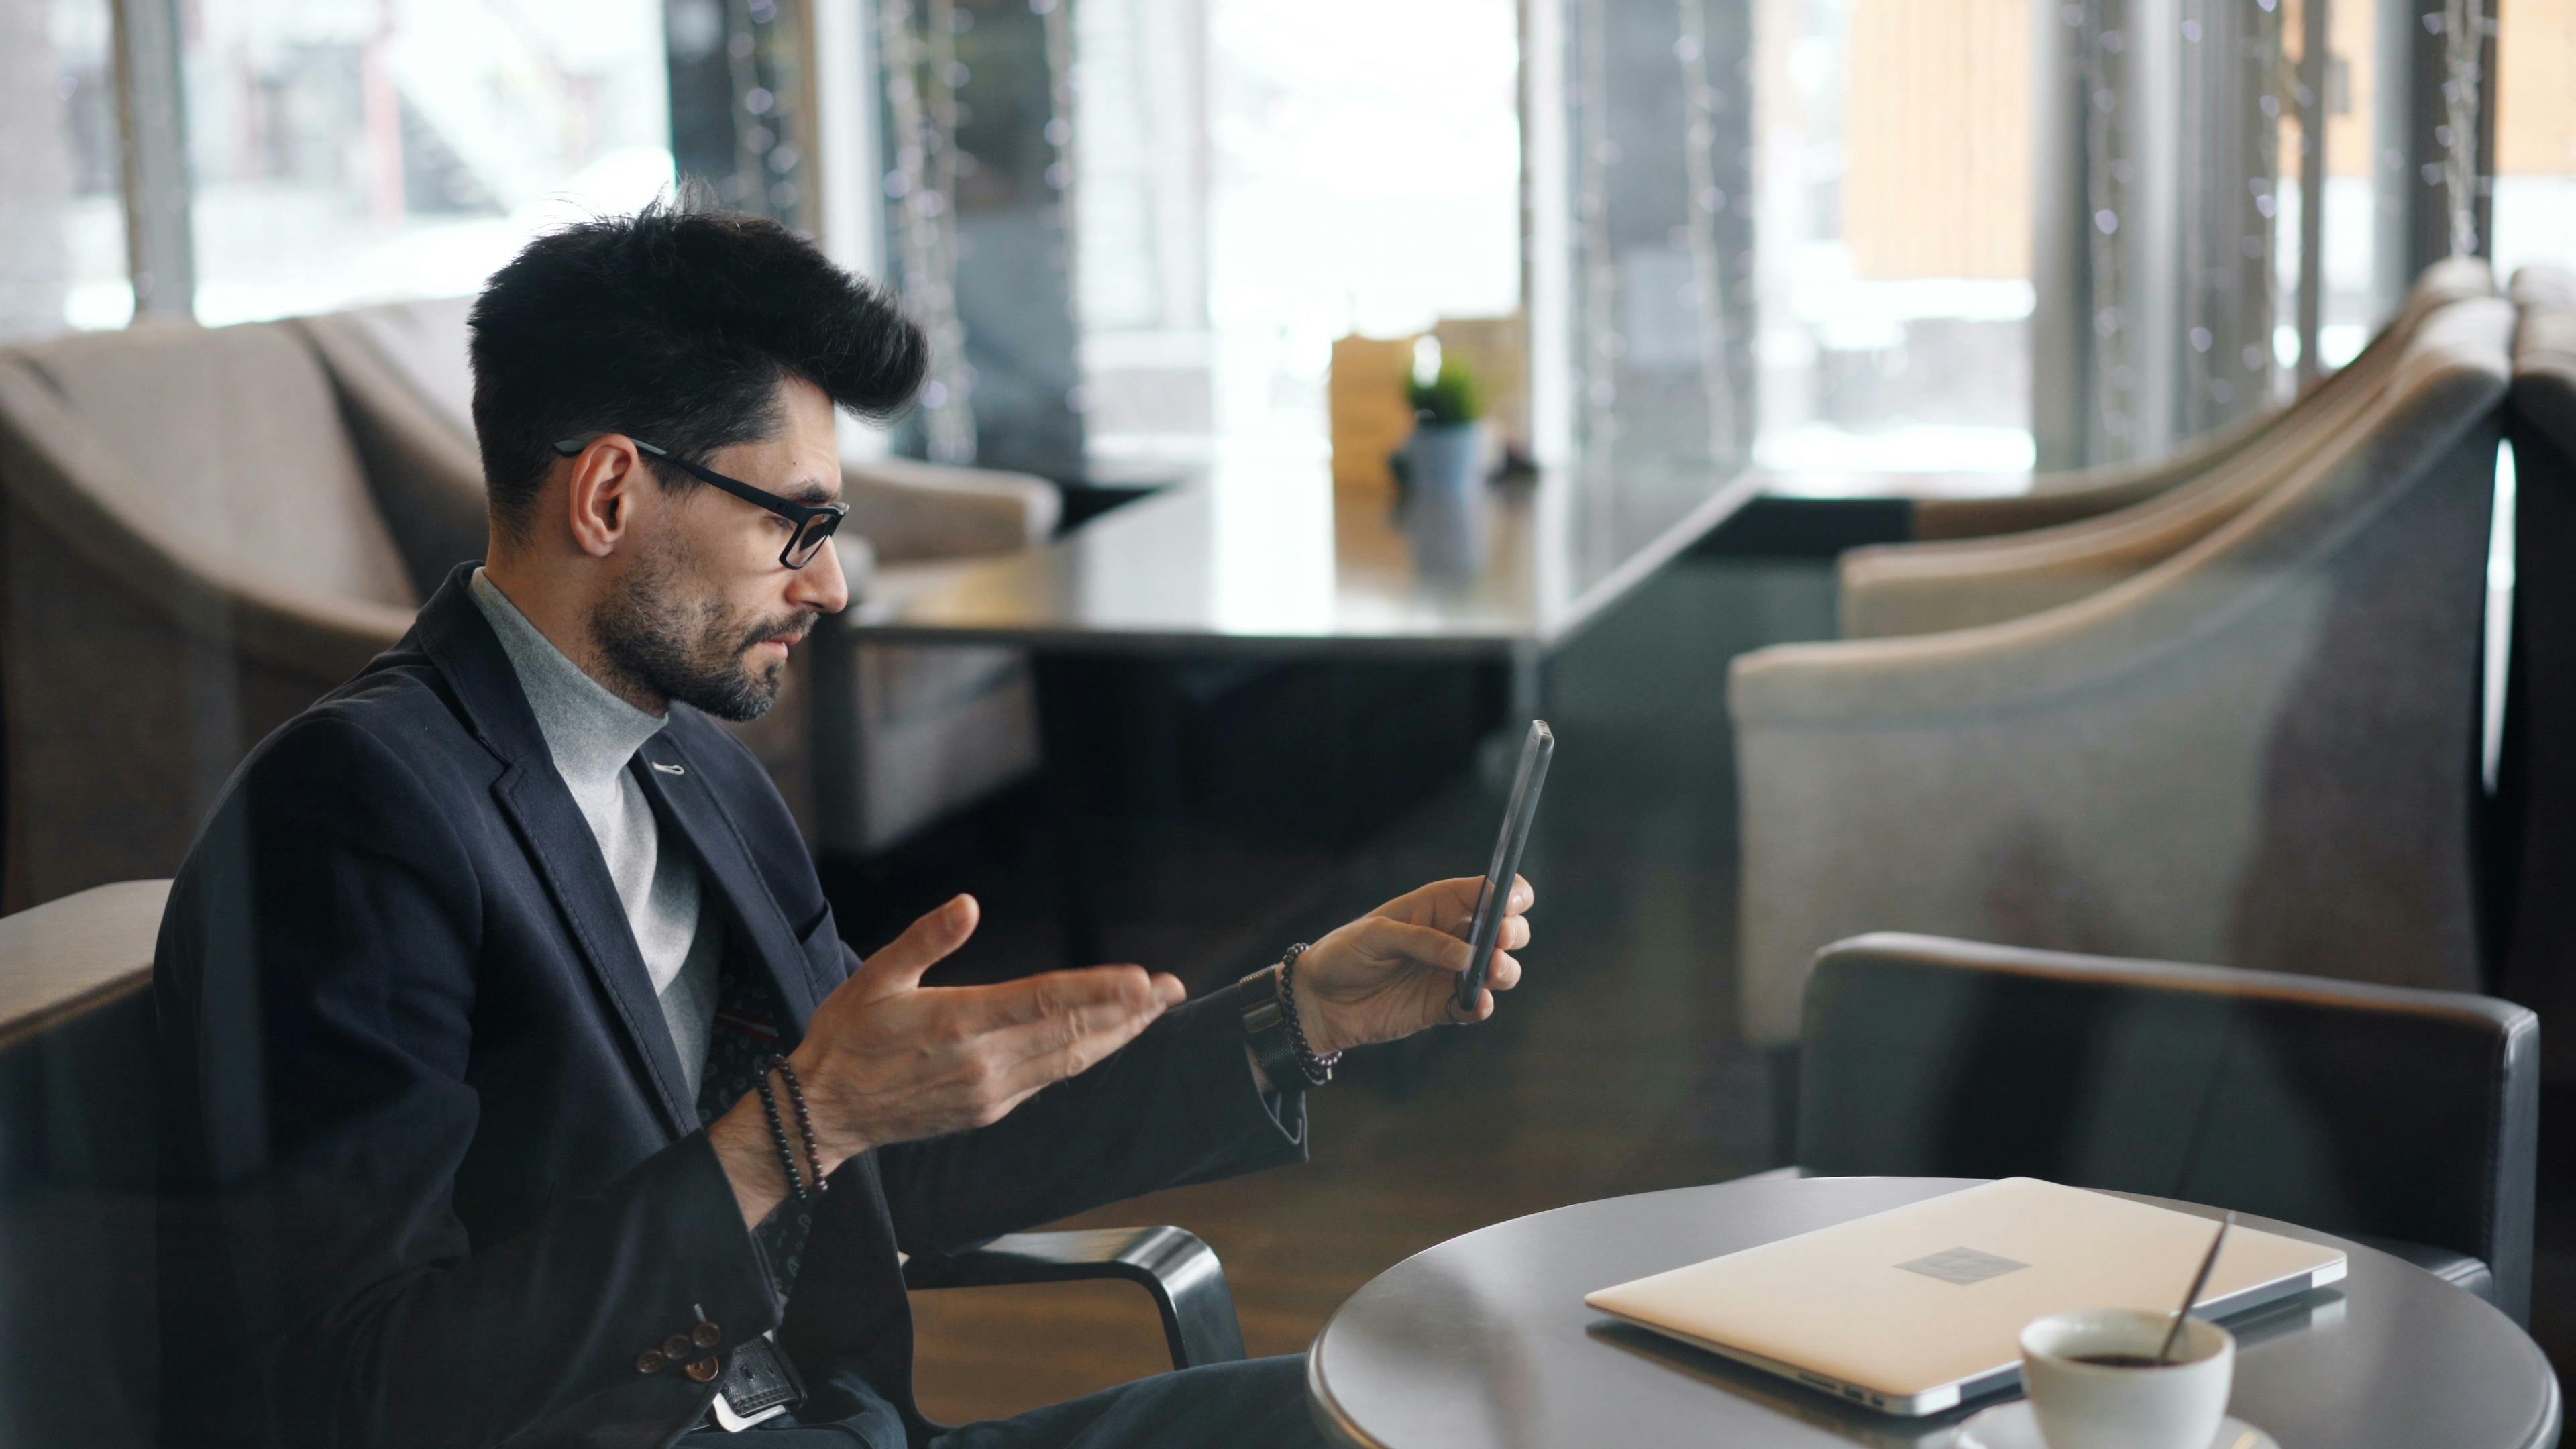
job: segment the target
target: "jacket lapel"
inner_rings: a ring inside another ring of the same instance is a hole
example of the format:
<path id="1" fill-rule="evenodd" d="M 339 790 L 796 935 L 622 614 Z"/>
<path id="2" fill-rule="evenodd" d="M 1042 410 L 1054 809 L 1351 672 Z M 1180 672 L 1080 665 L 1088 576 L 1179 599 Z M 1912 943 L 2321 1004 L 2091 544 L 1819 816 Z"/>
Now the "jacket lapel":
<path id="1" fill-rule="evenodd" d="M 665 849 L 676 843 L 690 852 L 701 876 L 702 910 L 722 910 L 729 925 L 744 935 L 740 957 L 772 985 L 789 1018 L 779 1023 L 784 1051 L 802 1040 L 816 1003 L 809 974 L 789 921 L 755 866 L 729 812 L 706 783 L 707 778 L 668 727 L 644 745 L 632 769 L 659 818 L 678 840 L 665 839 Z"/>
<path id="2" fill-rule="evenodd" d="M 565 919 L 586 963 L 605 992 L 676 1139 L 699 1127 L 671 1031 L 596 839 L 554 770 L 515 763 L 493 787 L 502 807 L 513 821 Z"/>
<path id="3" fill-rule="evenodd" d="M 467 723 L 507 766 L 491 788 L 501 811 L 511 820 L 624 1037 L 639 1080 L 658 1105 L 674 1139 L 699 1127 L 670 1031 L 594 836 L 553 766 L 539 727 L 500 642 L 465 589 L 474 564 L 461 565 L 421 612 L 413 633 L 455 691 Z"/>

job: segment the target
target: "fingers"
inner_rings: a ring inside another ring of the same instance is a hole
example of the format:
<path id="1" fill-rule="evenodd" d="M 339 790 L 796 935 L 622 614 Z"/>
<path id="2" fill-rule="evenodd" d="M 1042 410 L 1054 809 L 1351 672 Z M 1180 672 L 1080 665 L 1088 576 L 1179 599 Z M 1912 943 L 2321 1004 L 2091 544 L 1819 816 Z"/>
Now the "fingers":
<path id="1" fill-rule="evenodd" d="M 865 961 L 861 980 L 870 998 L 916 988 L 926 970 L 957 950 L 972 935 L 980 919 L 980 905 L 971 895 L 960 894 L 917 920 L 899 936 Z"/>
<path id="2" fill-rule="evenodd" d="M 1471 931 L 1475 905 L 1484 885 L 1483 877 L 1460 877 L 1432 882 L 1382 905 L 1373 916 L 1433 926 L 1463 938 Z M 1504 909 L 1507 920 L 1524 914 L 1535 904 L 1535 891 L 1526 877 L 1515 874 Z"/>
<path id="3" fill-rule="evenodd" d="M 1371 921 L 1360 937 L 1368 950 L 1382 957 L 1408 961 L 1455 974 L 1467 971 L 1471 957 L 1469 943 L 1456 933 L 1379 917 Z"/>
<path id="4" fill-rule="evenodd" d="M 996 1073 L 996 1087 L 1010 1094 L 1013 1104 L 1045 1086 L 1082 1073 L 1133 1040 L 1162 1015 L 1163 1005 L 1158 997 L 1141 1010 L 1129 1002 L 1100 1002 L 1056 1016 L 1003 1028 L 987 1037 L 984 1044 Z"/>
<path id="5" fill-rule="evenodd" d="M 1374 921 L 1363 938 L 1369 949 L 1381 955 L 1456 974 L 1465 973 L 1472 957 L 1470 943 L 1448 932 L 1391 921 Z M 1520 964 L 1508 952 L 1529 943 L 1532 936 L 1527 922 L 1519 917 L 1505 920 L 1495 950 L 1489 962 L 1489 981 L 1499 989 L 1509 989 L 1521 976 Z"/>
<path id="6" fill-rule="evenodd" d="M 955 1000 L 954 1026 L 970 1035 L 1041 1021 L 1105 1004 L 1120 1003 L 1132 1009 L 1161 1009 L 1180 1000 L 1180 983 L 1168 975 L 1150 978 L 1140 966 L 1120 965 L 1056 971 L 985 986 L 949 989 Z"/>
<path id="7" fill-rule="evenodd" d="M 1450 1021 L 1457 1025 L 1470 1025 L 1482 1022 L 1492 1016 L 1495 1006 L 1495 999 L 1491 990 L 1479 992 L 1477 1004 L 1472 1012 L 1459 1009 L 1453 996 L 1446 1001 L 1446 1010 Z"/>

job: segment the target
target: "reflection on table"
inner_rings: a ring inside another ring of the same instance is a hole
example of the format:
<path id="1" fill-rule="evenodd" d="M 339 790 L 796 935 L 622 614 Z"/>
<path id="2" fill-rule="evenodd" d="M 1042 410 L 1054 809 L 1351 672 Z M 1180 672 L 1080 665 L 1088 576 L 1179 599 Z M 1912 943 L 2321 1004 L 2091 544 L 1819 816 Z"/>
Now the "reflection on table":
<path id="1" fill-rule="evenodd" d="M 1115 511 L 1041 550 L 954 570 L 913 590 L 865 598 L 854 608 L 858 627 L 875 638 L 946 642 L 1003 641 L 1040 646 L 1150 650 L 1219 647 L 1329 648 L 1339 652 L 1486 653 L 1553 648 L 1748 501 L 1760 485 L 1752 475 L 1689 462 L 1570 468 L 1490 483 L 1470 499 L 1400 498 L 1388 489 L 1336 488 L 1322 463 L 1225 454 L 1202 477 Z"/>

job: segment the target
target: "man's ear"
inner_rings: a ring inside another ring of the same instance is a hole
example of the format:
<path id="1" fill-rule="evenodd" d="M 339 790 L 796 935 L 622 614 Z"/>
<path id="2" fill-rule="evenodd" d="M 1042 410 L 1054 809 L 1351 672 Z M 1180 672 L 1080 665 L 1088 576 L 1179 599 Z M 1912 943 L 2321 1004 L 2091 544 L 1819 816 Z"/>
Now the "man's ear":
<path id="1" fill-rule="evenodd" d="M 565 506 L 567 519 L 575 546 L 592 557 L 604 557 L 614 550 L 632 520 L 635 490 L 643 475 L 643 458 L 626 437 L 612 435 L 599 439 L 569 461 Z"/>

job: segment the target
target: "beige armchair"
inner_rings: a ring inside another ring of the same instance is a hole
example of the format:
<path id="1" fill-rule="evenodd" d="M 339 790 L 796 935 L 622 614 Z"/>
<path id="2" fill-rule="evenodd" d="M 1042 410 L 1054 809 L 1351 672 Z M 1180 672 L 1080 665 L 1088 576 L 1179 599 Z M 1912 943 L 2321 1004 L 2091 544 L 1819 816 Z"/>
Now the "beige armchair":
<path id="1" fill-rule="evenodd" d="M 1920 500 L 1913 510 L 1913 535 L 1920 540 L 1977 539 L 2064 524 L 2132 507 L 2195 479 L 2255 441 L 2298 408 L 2339 387 L 2338 380 L 2378 352 L 2398 351 L 2398 340 L 2383 332 L 2342 370 L 2329 375 L 2287 409 L 2251 415 L 2189 441 L 2164 458 L 2033 476 L 2027 491 L 2001 496 Z M 2410 311 L 2443 301 L 2496 295 L 2492 272 L 2481 258 L 2446 259 L 2427 270 L 2404 307 Z"/>
<path id="2" fill-rule="evenodd" d="M 2463 256 L 2430 268 L 2384 331 L 2350 364 L 2256 427 L 2225 430 L 2117 486 L 2050 489 L 2029 499 L 1973 500 L 1969 507 L 2020 505 L 2040 499 L 2057 508 L 2080 496 L 2087 500 L 2084 516 L 1993 536 L 1852 549 L 1838 563 L 1842 632 L 1845 638 L 1882 637 L 1968 628 L 2034 613 L 2086 596 L 2168 559 L 2241 512 L 2347 428 L 2389 384 L 2407 342 L 2422 323 L 2448 305 L 2495 295 L 2491 274 L 2482 259 Z"/>
<path id="3" fill-rule="evenodd" d="M 817 847 L 831 852 L 869 854 L 1032 770 L 1038 759 L 1034 690 L 1024 652 L 991 648 L 864 645 L 841 627 L 818 632 L 810 660 L 798 662 L 776 708 L 739 732 L 764 762 Z M 406 473 L 425 482 L 422 495 L 401 505 L 405 536 L 424 540 L 420 566 L 446 567 L 482 552 L 480 469 L 474 459 L 467 321 L 470 299 L 389 303 L 299 320 L 340 386 L 354 434 L 371 459 L 462 458 L 469 491 L 439 481 L 456 477 L 455 466 Z M 890 458 L 844 458 L 844 496 L 853 510 L 842 536 L 865 545 L 841 550 L 855 597 L 923 587 L 963 561 L 1030 547 L 1052 536 L 1061 503 L 1053 485 L 1032 476 Z"/>
<path id="4" fill-rule="evenodd" d="M 2478 986 L 2469 835 L 2486 552 L 2512 307 L 2488 298 L 2444 308 L 2407 339 L 2388 387 L 2277 487 L 2186 550 L 2089 598 L 1998 625 L 1910 638 L 1771 647 L 1735 661 L 1731 682 L 1742 808 L 1741 1028 L 1757 1044 L 1794 1042 L 1807 962 L 1823 944 L 1867 930 L 1909 930 L 2038 947 L 2235 965 L 2452 990 Z"/>
<path id="5" fill-rule="evenodd" d="M 2515 761 L 2500 793 L 2518 817 L 2513 916 L 2507 936 L 2501 994 L 2536 1009 L 2550 1022 L 2576 1022 L 2576 907 L 2571 907 L 2571 882 L 2576 882 L 2576 563 L 2576 383 L 2576 271 L 2536 264 L 2517 273 L 2511 294 L 2520 311 L 2508 422 L 2517 464 L 2515 689 L 2520 716 Z M 2576 1032 L 2561 1028 L 2543 1039 L 2546 1076 L 2554 1084 L 2576 1081 Z"/>
<path id="6" fill-rule="evenodd" d="M 405 478 L 410 486 L 379 493 L 417 591 L 426 600 L 459 562 L 483 558 L 488 542 L 487 503 L 471 419 L 471 375 L 466 363 L 468 297 L 373 307 L 289 320 L 321 356 L 342 400 L 347 428 L 372 476 Z M 455 367 L 431 366 L 429 359 L 453 356 Z"/>
<path id="7" fill-rule="evenodd" d="M 172 874 L 219 788 L 251 745 L 400 638 L 420 600 L 320 366 L 296 335 L 272 324 L 213 329 L 148 325 L 123 332 L 77 336 L 0 353 L 0 539 L 7 587 L 0 594 L 0 706 L 6 709 L 7 835 L 0 901 L 13 910 L 107 881 Z"/>

